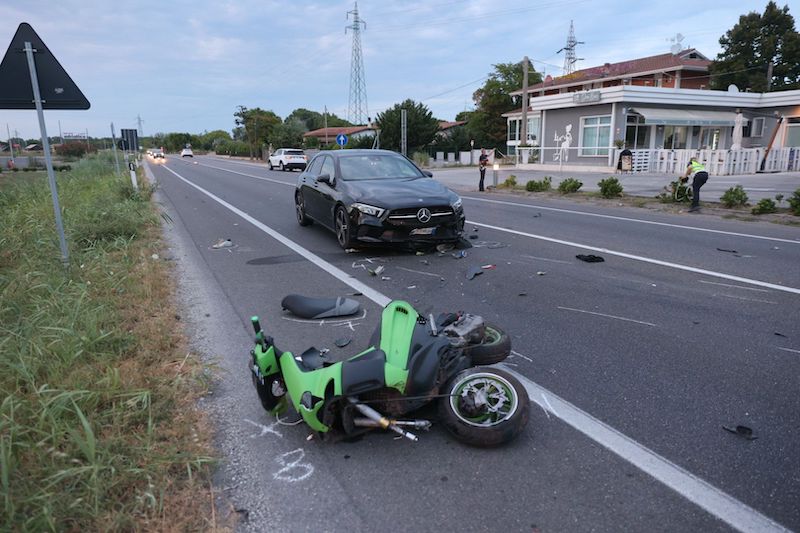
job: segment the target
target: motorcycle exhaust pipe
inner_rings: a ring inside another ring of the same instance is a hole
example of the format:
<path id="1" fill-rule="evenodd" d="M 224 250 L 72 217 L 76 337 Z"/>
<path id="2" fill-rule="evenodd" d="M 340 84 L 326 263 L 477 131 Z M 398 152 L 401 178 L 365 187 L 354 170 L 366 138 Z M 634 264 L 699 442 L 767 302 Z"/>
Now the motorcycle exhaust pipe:
<path id="1" fill-rule="evenodd" d="M 399 426 L 409 426 L 414 428 L 414 429 L 429 430 L 431 426 L 431 422 L 427 420 L 397 420 L 389 419 L 390 423 Z M 381 427 L 379 423 L 371 419 L 365 418 L 355 418 L 353 422 L 356 427 Z"/>
<path id="2" fill-rule="evenodd" d="M 354 406 L 358 410 L 366 417 L 378 425 L 374 427 L 380 427 L 384 429 L 390 429 L 404 437 L 415 442 L 418 441 L 418 437 L 411 433 L 405 431 L 375 410 L 363 404 L 358 403 L 355 399 L 351 398 L 347 398 Z"/>

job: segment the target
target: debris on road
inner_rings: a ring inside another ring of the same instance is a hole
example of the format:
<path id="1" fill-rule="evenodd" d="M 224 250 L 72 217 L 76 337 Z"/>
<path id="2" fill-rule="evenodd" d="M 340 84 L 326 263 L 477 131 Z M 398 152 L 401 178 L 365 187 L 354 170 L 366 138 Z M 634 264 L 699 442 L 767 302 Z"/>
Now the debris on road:
<path id="1" fill-rule="evenodd" d="M 482 264 L 481 269 L 486 270 L 491 270 L 496 269 L 496 265 L 492 264 L 486 264 L 488 265 L 483 265 Z"/>
<path id="2" fill-rule="evenodd" d="M 535 273 L 539 276 L 543 276 L 546 275 L 546 272 L 544 271 L 538 271 Z"/>
<path id="3" fill-rule="evenodd" d="M 584 254 L 580 254 L 576 255 L 577 260 L 578 259 L 589 263 L 604 262 L 604 258 L 600 256 L 598 256 L 591 254 L 586 255 Z"/>
<path id="4" fill-rule="evenodd" d="M 518 293 L 518 296 L 527 296 L 528 293 L 526 292 L 522 292 Z"/>
<path id="5" fill-rule="evenodd" d="M 726 426 L 722 426 L 723 429 L 727 431 L 743 438 L 747 440 L 756 440 L 758 437 L 753 434 L 753 430 L 746 426 L 738 425 L 734 428 Z"/>
<path id="6" fill-rule="evenodd" d="M 392 279 L 391 277 L 387 276 L 382 276 L 381 279 L 383 281 L 388 281 Z"/>
<path id="7" fill-rule="evenodd" d="M 295 294 L 290 294 L 283 298 L 281 302 L 282 309 L 287 310 L 298 317 L 310 319 L 317 319 L 341 316 L 346 316 L 355 314 L 360 311 L 360 305 L 357 301 L 347 298 L 342 297 L 334 298 L 313 298 Z"/>
<path id="8" fill-rule="evenodd" d="M 367 268 L 368 273 L 373 276 L 377 276 L 381 274 L 385 269 L 385 267 L 381 265 L 380 265 L 374 269 L 371 269 Z"/>
<path id="9" fill-rule="evenodd" d="M 234 246 L 233 241 L 229 238 L 225 239 L 219 239 L 216 243 L 212 245 L 212 249 L 216 249 L 229 248 Z"/>
<path id="10" fill-rule="evenodd" d="M 484 272 L 483 271 L 481 267 L 473 266 L 467 270 L 466 274 L 466 278 L 467 280 L 471 280 L 476 276 L 480 275 Z"/>
<path id="11" fill-rule="evenodd" d="M 353 248 L 347 248 L 349 249 L 345 249 L 345 253 L 356 253 L 360 250 Z"/>
<path id="12" fill-rule="evenodd" d="M 429 261 L 426 259 L 422 259 L 424 260 L 420 260 L 420 263 L 425 265 L 429 265 Z"/>
<path id="13" fill-rule="evenodd" d="M 451 254 L 455 259 L 461 259 L 465 257 L 466 257 L 467 254 L 466 251 L 462 250 L 458 251 Z"/>
<path id="14" fill-rule="evenodd" d="M 450 243 L 443 243 L 436 246 L 436 250 L 440 253 L 445 253 L 449 252 L 455 248 L 454 244 Z"/>
<path id="15" fill-rule="evenodd" d="M 774 335 L 779 336 L 785 338 L 787 338 L 787 336 L 779 332 L 774 332 Z"/>
<path id="16" fill-rule="evenodd" d="M 419 251 L 416 251 L 415 255 L 420 256 L 424 256 L 425 254 L 425 252 L 421 250 L 417 250 Z"/>
<path id="17" fill-rule="evenodd" d="M 478 239 L 478 235 L 474 234 L 470 235 L 469 234 L 469 239 L 472 240 L 476 240 Z"/>
<path id="18" fill-rule="evenodd" d="M 724 252 L 736 254 L 739 253 L 735 250 L 731 249 L 725 249 L 717 247 L 716 249 L 719 251 Z"/>

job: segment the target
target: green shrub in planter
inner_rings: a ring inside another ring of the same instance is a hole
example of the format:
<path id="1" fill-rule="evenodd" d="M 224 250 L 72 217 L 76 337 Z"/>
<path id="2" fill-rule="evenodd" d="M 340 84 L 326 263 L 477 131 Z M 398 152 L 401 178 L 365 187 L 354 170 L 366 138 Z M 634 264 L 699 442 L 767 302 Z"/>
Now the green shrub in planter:
<path id="1" fill-rule="evenodd" d="M 767 198 L 763 198 L 752 208 L 751 213 L 756 215 L 776 212 L 777 208 L 775 202 L 771 199 Z"/>
<path id="2" fill-rule="evenodd" d="M 607 178 L 599 181 L 598 185 L 600 189 L 601 196 L 608 198 L 618 197 L 622 195 L 623 187 L 622 185 L 616 177 L 611 176 Z"/>
<path id="3" fill-rule="evenodd" d="M 515 174 L 510 174 L 507 178 L 500 186 L 500 187 L 507 188 L 512 188 L 516 187 L 517 183 Z"/>
<path id="4" fill-rule="evenodd" d="M 730 208 L 737 206 L 747 206 L 748 198 L 746 193 L 741 185 L 737 185 L 728 189 L 721 197 L 721 201 L 724 206 Z"/>
<path id="5" fill-rule="evenodd" d="M 794 192 L 792 197 L 787 200 L 790 206 L 790 210 L 793 215 L 800 216 L 800 188 Z"/>
<path id="6" fill-rule="evenodd" d="M 541 180 L 531 180 L 527 182 L 525 187 L 527 191 L 532 192 L 543 192 L 548 191 L 552 189 L 552 179 L 550 176 L 546 176 Z"/>
<path id="7" fill-rule="evenodd" d="M 574 178 L 568 178 L 559 183 L 558 190 L 561 194 L 565 194 L 577 192 L 582 186 L 582 182 Z"/>

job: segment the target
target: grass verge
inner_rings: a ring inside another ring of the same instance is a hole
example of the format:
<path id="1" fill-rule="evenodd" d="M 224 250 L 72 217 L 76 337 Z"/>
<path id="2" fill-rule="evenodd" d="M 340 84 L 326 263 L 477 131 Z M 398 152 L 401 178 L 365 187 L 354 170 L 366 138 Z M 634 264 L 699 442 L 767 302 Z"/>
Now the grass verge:
<path id="1" fill-rule="evenodd" d="M 45 176 L 28 174 L 0 181 L 0 460 L 0 529 L 18 531 L 216 530 L 210 476 L 213 460 L 207 422 L 194 404 L 206 386 L 206 369 L 188 350 L 172 300 L 171 282 L 164 262 L 156 259 L 160 249 L 159 217 L 149 199 L 151 189 L 135 193 L 125 179 L 113 177 L 108 159 L 97 157 L 73 165 L 73 170 L 57 176 L 71 263 L 69 270 L 61 265 L 51 200 Z"/>

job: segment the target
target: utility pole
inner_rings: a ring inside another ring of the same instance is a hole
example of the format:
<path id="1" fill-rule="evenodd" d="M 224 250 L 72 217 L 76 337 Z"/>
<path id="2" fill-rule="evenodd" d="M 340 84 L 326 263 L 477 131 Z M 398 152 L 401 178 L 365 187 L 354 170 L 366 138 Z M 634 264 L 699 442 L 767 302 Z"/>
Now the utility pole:
<path id="1" fill-rule="evenodd" d="M 527 118 L 528 104 L 528 82 L 529 78 L 528 74 L 529 66 L 529 60 L 526 55 L 523 59 L 523 76 L 522 99 L 522 109 L 520 135 L 520 146 L 528 146 L 527 137 L 528 134 L 527 130 L 528 122 Z M 527 163 L 527 160 L 523 162 Z"/>
<path id="2" fill-rule="evenodd" d="M 324 119 L 325 142 L 325 146 L 327 146 L 329 141 L 328 139 L 327 112 L 327 106 L 325 106 L 323 115 Z"/>
<path id="3" fill-rule="evenodd" d="M 85 131 L 85 136 L 87 147 L 87 155 L 90 151 L 90 144 L 89 142 L 88 127 Z"/>
<path id="4" fill-rule="evenodd" d="M 366 22 L 360 19 L 356 2 L 354 6 L 354 10 L 347 12 L 347 18 L 353 16 L 352 24 L 345 27 L 345 35 L 348 29 L 352 31 L 353 37 L 351 59 L 351 67 L 350 88 L 348 106 L 348 120 L 357 125 L 362 125 L 364 122 L 364 118 L 368 116 L 368 112 L 366 88 L 364 76 L 364 68 L 361 47 L 360 34 L 362 27 L 366 30 Z"/>
<path id="5" fill-rule="evenodd" d="M 60 119 L 58 122 L 59 130 L 59 135 L 62 146 L 64 143 L 63 136 L 61 126 Z"/>
<path id="6" fill-rule="evenodd" d="M 138 134 L 139 138 L 143 138 L 144 137 L 142 125 L 144 121 L 141 119 L 140 115 L 137 114 Z"/>
<path id="7" fill-rule="evenodd" d="M 119 175 L 121 171 L 120 172 L 120 167 L 116 144 L 115 132 L 113 122 L 110 125 L 111 130 L 112 142 L 112 146 L 115 160 L 116 174 Z"/>
<path id="8" fill-rule="evenodd" d="M 407 109 L 401 109 L 401 143 L 400 147 L 402 155 L 407 156 Z"/>
<path id="9" fill-rule="evenodd" d="M 768 66 L 767 77 L 766 91 L 770 93 L 772 81 L 773 75 L 773 71 L 774 65 L 772 61 L 770 61 Z"/>

